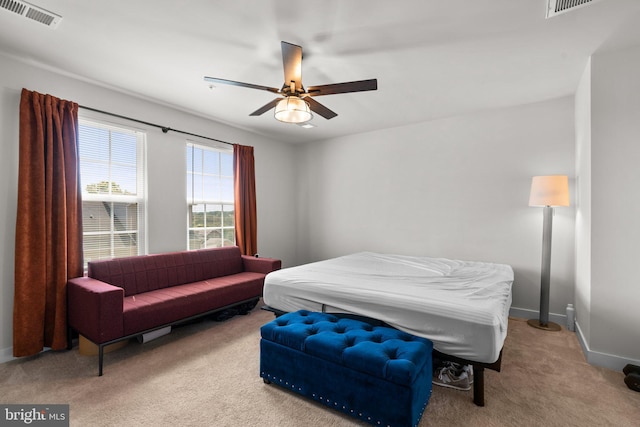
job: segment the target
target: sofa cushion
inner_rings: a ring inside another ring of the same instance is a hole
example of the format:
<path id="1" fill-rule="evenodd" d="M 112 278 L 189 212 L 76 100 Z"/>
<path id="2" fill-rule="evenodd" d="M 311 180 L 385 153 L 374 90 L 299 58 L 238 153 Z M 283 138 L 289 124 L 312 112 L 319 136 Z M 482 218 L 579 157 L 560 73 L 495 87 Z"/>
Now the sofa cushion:
<path id="1" fill-rule="evenodd" d="M 241 253 L 239 248 L 235 246 L 216 248 L 182 252 L 181 253 L 185 258 L 185 263 L 190 267 L 187 271 L 187 283 L 230 275 L 239 273 L 243 271 L 243 263 Z"/>
<path id="2" fill-rule="evenodd" d="M 124 335 L 131 335 L 165 324 L 237 303 L 241 301 L 261 296 L 264 275 L 260 273 L 244 272 L 240 273 L 186 284 L 179 286 L 168 287 L 125 297 L 123 304 Z"/>
<path id="3" fill-rule="evenodd" d="M 88 276 L 107 283 L 123 288 L 126 296 L 130 296 L 178 285 L 239 273 L 243 271 L 243 263 L 239 247 L 228 247 L 169 253 L 127 257 L 108 260 L 93 261 L 88 263 Z"/>

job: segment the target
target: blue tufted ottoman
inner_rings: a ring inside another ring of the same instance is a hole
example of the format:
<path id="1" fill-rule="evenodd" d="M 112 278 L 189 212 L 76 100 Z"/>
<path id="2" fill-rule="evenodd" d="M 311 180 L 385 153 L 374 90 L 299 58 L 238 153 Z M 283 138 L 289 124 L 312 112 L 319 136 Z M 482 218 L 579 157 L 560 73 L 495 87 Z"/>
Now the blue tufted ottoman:
<path id="1" fill-rule="evenodd" d="M 432 373 L 432 342 L 385 326 L 373 326 L 366 322 L 325 313 L 302 311 L 285 314 L 262 326 L 261 333 L 260 375 L 267 384 L 271 382 L 374 425 L 391 426 L 417 426 L 431 395 Z"/>

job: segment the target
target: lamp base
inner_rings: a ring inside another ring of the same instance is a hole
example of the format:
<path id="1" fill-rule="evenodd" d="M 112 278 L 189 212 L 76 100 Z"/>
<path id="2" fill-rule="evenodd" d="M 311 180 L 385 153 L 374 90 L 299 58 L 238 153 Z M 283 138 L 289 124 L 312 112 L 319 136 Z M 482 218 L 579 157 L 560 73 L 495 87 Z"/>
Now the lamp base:
<path id="1" fill-rule="evenodd" d="M 559 331 L 561 330 L 561 326 L 553 322 L 549 322 L 545 325 L 541 324 L 539 320 L 537 319 L 529 319 L 527 322 L 529 326 L 539 329 L 545 330 L 548 331 Z"/>

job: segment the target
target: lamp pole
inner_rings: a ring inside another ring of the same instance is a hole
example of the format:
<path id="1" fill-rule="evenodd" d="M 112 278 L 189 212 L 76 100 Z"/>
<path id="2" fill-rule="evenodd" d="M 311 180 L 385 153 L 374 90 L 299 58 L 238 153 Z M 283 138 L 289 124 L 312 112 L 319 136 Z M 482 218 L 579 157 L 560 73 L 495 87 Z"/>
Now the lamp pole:
<path id="1" fill-rule="evenodd" d="M 528 321 L 529 325 L 541 329 L 552 331 L 558 331 L 561 329 L 559 325 L 549 321 L 549 311 L 550 279 L 551 249 L 552 234 L 553 207 L 546 205 L 543 209 L 543 228 L 542 251 L 541 280 L 540 303 L 539 320 L 531 319 Z"/>
<path id="2" fill-rule="evenodd" d="M 553 208 L 549 206 L 543 207 L 543 228 L 542 251 L 541 278 L 540 314 L 540 326 L 548 326 L 549 308 L 550 280 L 551 245 L 553 212 Z"/>

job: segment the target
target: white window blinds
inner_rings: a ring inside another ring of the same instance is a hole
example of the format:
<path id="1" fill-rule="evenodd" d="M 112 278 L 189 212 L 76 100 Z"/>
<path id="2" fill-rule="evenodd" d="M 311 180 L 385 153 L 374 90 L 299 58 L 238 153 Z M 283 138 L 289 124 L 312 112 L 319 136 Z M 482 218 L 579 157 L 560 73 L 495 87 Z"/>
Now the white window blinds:
<path id="1" fill-rule="evenodd" d="M 98 259 L 138 255 L 144 253 L 144 212 L 145 208 L 144 133 L 137 131 L 85 120 L 79 120 L 79 146 L 80 168 L 83 203 L 83 238 L 85 267 L 87 262 Z"/>

